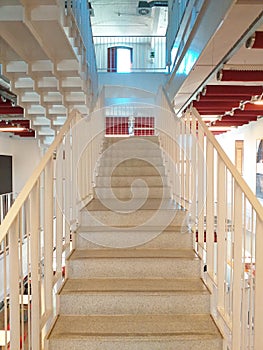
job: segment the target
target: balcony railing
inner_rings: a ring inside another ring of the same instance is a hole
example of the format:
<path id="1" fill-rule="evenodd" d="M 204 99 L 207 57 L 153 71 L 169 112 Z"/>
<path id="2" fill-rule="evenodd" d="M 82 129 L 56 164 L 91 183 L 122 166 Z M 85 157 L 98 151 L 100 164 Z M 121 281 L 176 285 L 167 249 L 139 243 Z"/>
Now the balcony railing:
<path id="1" fill-rule="evenodd" d="M 166 66 L 166 38 L 162 36 L 107 36 L 109 37 L 94 36 L 94 41 L 97 64 L 98 72 L 116 72 L 117 70 L 115 66 L 117 58 L 112 60 L 108 53 L 110 48 L 129 48 L 131 52 L 130 72 L 167 72 L 168 70 Z"/>

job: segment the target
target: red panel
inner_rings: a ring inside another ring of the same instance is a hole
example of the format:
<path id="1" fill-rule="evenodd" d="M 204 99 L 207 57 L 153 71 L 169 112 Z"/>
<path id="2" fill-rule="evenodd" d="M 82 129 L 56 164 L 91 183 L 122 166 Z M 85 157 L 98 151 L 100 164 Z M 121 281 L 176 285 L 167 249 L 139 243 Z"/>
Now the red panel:
<path id="1" fill-rule="evenodd" d="M 206 92 L 205 96 L 212 96 L 210 95 L 217 96 L 229 96 L 244 95 L 242 94 L 249 95 L 261 95 L 263 91 L 263 90 L 262 86 L 256 86 L 226 85 L 207 85 L 206 88 Z"/>
<path id="2" fill-rule="evenodd" d="M 252 40 L 252 44 L 251 48 L 256 49 L 263 49 L 263 31 L 256 31 Z"/>
<path id="3" fill-rule="evenodd" d="M 262 115 L 263 111 L 263 105 L 259 105 L 251 103 L 246 103 L 245 106 L 245 111 L 256 111 L 260 114 L 261 113 Z"/>
<path id="4" fill-rule="evenodd" d="M 263 71 L 261 70 L 246 71 L 244 70 L 222 70 L 217 74 L 217 79 L 221 81 L 238 81 L 242 82 L 253 81 L 263 81 Z"/>
<path id="5" fill-rule="evenodd" d="M 234 107 L 238 107 L 240 103 L 239 101 L 235 102 L 224 102 L 218 101 L 220 102 L 208 101 L 194 101 L 193 104 L 194 107 L 198 109 L 219 109 L 230 110 Z"/>
<path id="6" fill-rule="evenodd" d="M 211 102 L 224 102 L 222 101 L 231 102 L 249 101 L 251 99 L 251 95 L 247 94 L 249 95 L 236 95 L 232 96 L 224 95 L 210 95 L 200 96 L 200 102 L 208 101 Z"/>
<path id="7" fill-rule="evenodd" d="M 12 107 L 4 106 L 6 107 L 0 106 L 0 114 L 19 114 L 23 115 L 24 111 L 23 108 L 19 107 L 14 107 L 10 106 Z"/>

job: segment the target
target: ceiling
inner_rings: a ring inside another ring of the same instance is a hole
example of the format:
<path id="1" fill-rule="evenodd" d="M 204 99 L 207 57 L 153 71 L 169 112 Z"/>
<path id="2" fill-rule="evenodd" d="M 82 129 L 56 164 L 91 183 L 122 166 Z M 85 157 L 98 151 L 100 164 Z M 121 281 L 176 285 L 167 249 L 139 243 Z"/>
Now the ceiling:
<path id="1" fill-rule="evenodd" d="M 108 35 L 112 36 L 117 35 L 122 35 L 127 36 L 131 35 L 135 36 L 142 35 L 165 35 L 168 21 L 168 7 L 152 7 L 150 15 L 143 16 L 139 14 L 137 10 L 139 1 L 137 0 L 89 0 L 93 9 L 94 14 L 91 18 L 92 28 L 94 36 L 103 36 Z"/>

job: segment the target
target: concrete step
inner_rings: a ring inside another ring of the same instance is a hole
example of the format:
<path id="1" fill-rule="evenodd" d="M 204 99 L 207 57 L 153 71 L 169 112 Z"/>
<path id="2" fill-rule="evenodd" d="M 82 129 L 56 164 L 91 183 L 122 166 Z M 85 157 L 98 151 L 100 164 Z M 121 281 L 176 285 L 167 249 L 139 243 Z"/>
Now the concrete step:
<path id="1" fill-rule="evenodd" d="M 200 276 L 201 267 L 199 258 L 196 255 L 193 250 L 153 249 L 89 249 L 75 250 L 67 261 L 68 275 L 69 278 L 196 278 Z"/>
<path id="2" fill-rule="evenodd" d="M 222 350 L 222 338 L 212 319 L 209 315 L 113 315 L 115 316 L 106 315 L 72 316 L 60 315 L 51 333 L 48 337 L 49 345 L 49 350 L 61 350 L 68 349 L 81 350 L 85 349 L 94 350 L 174 350 Z"/>
<path id="3" fill-rule="evenodd" d="M 163 166 L 163 159 L 159 156 L 154 156 L 140 157 L 130 156 L 127 160 L 125 156 L 119 155 L 121 156 L 103 157 L 101 158 L 99 162 L 100 166 L 112 166 L 112 170 L 118 166 L 119 168 L 120 166 L 127 167 L 125 166 L 134 167 L 151 166 L 156 167 Z"/>
<path id="4" fill-rule="evenodd" d="M 193 246 L 193 238 L 192 234 L 187 227 L 174 226 L 170 226 L 166 228 L 160 227 L 140 227 L 136 228 L 130 227 L 118 227 L 114 228 L 108 227 L 95 227 L 83 226 L 78 229 L 76 236 L 76 249 L 93 249 L 100 248 L 100 246 L 116 248 L 119 247 L 127 247 L 128 243 L 133 243 L 133 246 L 139 246 L 145 249 L 145 248 L 176 249 L 191 249 Z"/>
<path id="5" fill-rule="evenodd" d="M 142 175 L 144 176 L 97 176 L 95 180 L 95 183 L 97 187 L 106 187 L 104 186 L 119 187 L 136 186 L 140 187 L 143 185 L 142 181 L 150 187 L 168 186 L 167 185 L 168 181 L 166 176 Z"/>
<path id="6" fill-rule="evenodd" d="M 132 198 L 146 198 L 146 195 L 144 190 L 142 193 L 142 188 L 146 188 L 144 189 L 147 190 L 147 187 L 144 186 L 140 187 L 131 186 L 127 187 L 117 187 L 113 188 L 105 187 L 99 187 L 99 191 L 97 191 L 97 188 L 94 188 L 94 198 L 98 198 L 98 194 L 100 198 L 104 198 L 107 199 L 116 197 L 119 199 L 128 200 Z M 171 198 L 171 191 L 169 187 L 168 186 L 162 187 L 164 186 L 156 187 L 148 187 L 147 198 L 153 198 L 157 199 L 164 198 L 168 199 Z"/>
<path id="7" fill-rule="evenodd" d="M 131 158 L 142 157 L 143 159 L 149 157 L 162 157 L 162 150 L 158 147 L 156 146 L 152 148 L 145 145 L 145 147 L 142 146 L 139 148 L 135 146 L 131 145 L 128 147 L 123 148 L 121 147 L 122 145 L 121 144 L 118 148 L 113 146 L 106 148 L 103 152 L 103 156 L 111 158 L 112 157 L 127 157 Z"/>
<path id="8" fill-rule="evenodd" d="M 131 211 L 127 205 L 127 208 L 123 206 L 123 211 L 97 210 L 90 211 L 87 209 L 82 209 L 80 216 L 80 221 L 81 225 L 86 226 L 108 226 L 113 227 L 128 226 L 132 226 L 136 227 L 140 225 L 151 226 L 163 226 L 164 228 L 169 225 L 173 225 L 177 226 L 181 225 L 185 225 L 187 218 L 186 212 L 181 210 L 167 209 L 141 209 Z"/>
<path id="9" fill-rule="evenodd" d="M 137 167 L 132 166 L 120 166 L 116 167 L 113 172 L 113 170 L 111 166 L 100 166 L 98 170 L 98 174 L 101 176 L 112 176 L 110 177 L 119 176 L 151 176 L 149 175 L 156 176 L 161 176 L 165 175 L 165 170 L 164 166 L 156 166 L 154 167 L 148 164 L 148 165 L 145 164 L 137 168 Z"/>
<path id="10" fill-rule="evenodd" d="M 95 314 L 105 314 L 109 315 L 126 314 L 185 314 L 189 313 L 194 314 L 209 313 L 210 304 L 208 291 L 200 279 L 68 279 L 60 293 L 60 314 L 82 315 Z"/>
<path id="11" fill-rule="evenodd" d="M 138 137 L 134 136 L 135 137 L 105 137 L 104 142 L 105 145 L 111 145 L 115 143 L 117 144 L 121 142 L 119 141 L 128 141 L 129 144 L 133 144 L 133 143 L 137 144 L 145 141 L 150 144 L 151 143 L 160 145 L 159 144 L 159 140 L 158 136 L 142 136 Z"/>
<path id="12" fill-rule="evenodd" d="M 185 221 L 187 218 L 187 212 L 182 210 L 169 209 L 161 204 L 160 208 L 154 209 L 140 209 L 140 206 L 136 207 L 137 201 L 132 201 L 128 202 L 126 207 L 124 201 L 122 209 L 118 209 L 119 205 L 119 201 L 116 201 L 116 207 L 111 210 L 89 210 L 87 207 L 81 211 L 80 218 L 81 225 L 86 226 L 96 226 L 101 225 L 113 227 L 128 226 L 132 226 L 136 227 L 140 225 L 153 226 L 163 226 L 164 228 L 169 225 L 173 225 L 177 226 L 184 225 Z"/>
<path id="13" fill-rule="evenodd" d="M 100 199 L 93 199 L 85 208 L 90 211 L 106 211 L 113 210 L 121 213 L 126 211 L 126 209 L 132 211 L 141 209 L 142 210 L 153 210 L 162 209 L 177 210 L 177 204 L 172 199 L 150 198 L 146 199 L 142 198 L 135 198 L 132 200 L 127 201 L 123 200 L 123 201 L 118 200 L 109 198 L 102 198 Z"/>

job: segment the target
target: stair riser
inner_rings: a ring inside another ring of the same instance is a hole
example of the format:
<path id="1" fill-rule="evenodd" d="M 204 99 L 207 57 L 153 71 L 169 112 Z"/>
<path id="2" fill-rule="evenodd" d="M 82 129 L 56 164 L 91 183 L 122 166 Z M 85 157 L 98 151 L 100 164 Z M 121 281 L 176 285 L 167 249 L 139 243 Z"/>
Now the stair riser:
<path id="1" fill-rule="evenodd" d="M 157 167 L 145 166 L 137 167 L 139 168 L 133 167 L 125 167 L 121 166 L 115 169 L 114 170 L 114 176 L 132 176 L 130 175 L 137 176 L 154 176 L 158 175 L 162 176 L 165 175 L 165 170 L 163 166 Z M 106 167 L 100 166 L 99 168 L 99 172 L 98 172 L 100 176 L 111 176 L 112 171 L 112 167 Z"/>
<path id="2" fill-rule="evenodd" d="M 155 186 L 153 187 L 159 186 L 159 187 L 163 186 L 167 186 L 167 179 L 164 175 L 163 177 L 159 176 L 129 176 L 120 177 L 122 176 L 109 176 L 101 177 L 103 176 L 98 176 L 95 181 L 97 187 L 102 186 L 100 187 L 111 186 L 115 187 L 118 186 L 122 187 L 131 186 L 136 186 L 136 182 L 133 182 L 138 179 L 145 181 L 148 187 L 149 186 Z"/>
<path id="3" fill-rule="evenodd" d="M 117 188 L 117 187 L 113 189 L 113 190 L 109 188 L 101 188 L 99 189 L 101 197 L 104 198 L 111 198 L 113 197 L 112 192 L 118 198 L 127 200 L 133 197 L 136 198 L 143 198 L 146 196 L 144 195 L 142 196 L 141 192 L 141 188 L 137 187 L 133 187 L 133 192 L 131 192 L 131 187 L 123 187 Z M 168 199 L 171 198 L 171 193 L 169 188 L 167 187 L 161 188 L 163 187 L 150 187 L 147 196 L 147 198 L 164 198 Z M 97 198 L 96 190 L 94 190 L 94 197 Z"/>
<path id="4" fill-rule="evenodd" d="M 166 249 L 170 248 L 177 249 L 191 249 L 193 246 L 193 239 L 191 233 L 171 232 L 163 232 L 159 235 L 157 230 L 156 232 L 136 232 L 128 234 L 128 239 L 132 236 L 134 239 L 131 241 L 136 242 L 144 248 L 151 248 Z M 127 245 L 127 238 L 124 237 L 123 238 L 123 233 L 127 237 L 127 233 L 124 232 L 119 234 L 106 232 L 85 233 L 78 232 L 76 239 L 76 249 L 88 249 L 97 248 L 101 246 L 113 247 L 120 246 L 120 241 L 124 247 L 125 240 Z"/>
<path id="5" fill-rule="evenodd" d="M 103 314 L 111 315 L 122 314 L 185 314 L 189 313 L 194 314 L 209 313 L 209 298 L 207 293 L 203 294 L 193 293 L 186 293 L 182 294 L 176 293 L 172 295 L 163 295 L 159 293 L 150 293 L 146 294 L 142 293 L 120 293 L 102 294 L 73 294 L 61 295 L 60 300 L 60 314 L 68 315 Z"/>
<path id="6" fill-rule="evenodd" d="M 168 336 L 165 341 L 161 337 L 157 337 L 153 340 L 148 336 L 143 338 L 139 337 L 127 336 L 126 338 L 118 337 L 114 337 L 114 339 L 107 339 L 100 337 L 93 337 L 88 340 L 82 339 L 73 339 L 51 340 L 49 350 L 63 350 L 67 349 L 82 350 L 86 349 L 91 350 L 162 350 L 222 350 L 222 340 L 218 339 L 197 339 L 193 340 L 189 339 L 175 339 Z"/>
<path id="7" fill-rule="evenodd" d="M 68 277 L 71 278 L 195 278 L 200 275 L 200 261 L 197 259 L 169 258 L 92 258 L 87 259 L 77 259 L 68 261 Z"/>

